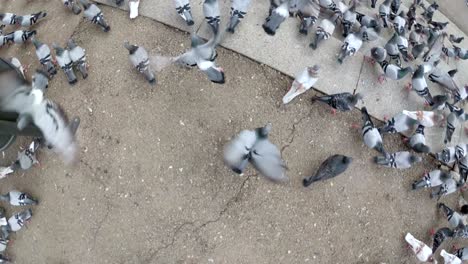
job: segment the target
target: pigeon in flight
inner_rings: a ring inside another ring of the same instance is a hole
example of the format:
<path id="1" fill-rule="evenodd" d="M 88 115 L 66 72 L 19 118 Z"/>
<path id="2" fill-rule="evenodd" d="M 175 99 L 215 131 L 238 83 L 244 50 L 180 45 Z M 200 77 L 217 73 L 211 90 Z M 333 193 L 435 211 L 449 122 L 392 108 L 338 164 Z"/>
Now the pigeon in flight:
<path id="1" fill-rule="evenodd" d="M 408 243 L 410 247 L 416 255 L 417 259 L 422 262 L 432 262 L 434 258 L 433 257 L 433 253 L 431 248 L 422 242 L 415 238 L 412 234 L 408 233 L 407 233 L 405 237 L 406 242 Z"/>
<path id="2" fill-rule="evenodd" d="M 247 14 L 247 12 L 251 2 L 251 0 L 232 0 L 232 3 L 230 13 L 230 18 L 229 23 L 227 27 L 227 31 L 231 33 L 234 33 L 236 28 L 241 21 Z"/>
<path id="3" fill-rule="evenodd" d="M 207 22 L 210 26 L 213 31 L 214 35 L 217 35 L 219 31 L 220 17 L 220 13 L 218 0 L 204 0 L 203 5 L 203 11 L 205 18 Z"/>
<path id="4" fill-rule="evenodd" d="M 399 151 L 401 152 L 397 152 L 389 154 L 385 156 L 376 156 L 374 159 L 375 163 L 382 166 L 391 168 L 404 169 L 410 168 L 414 163 L 421 162 L 422 158 L 411 153 L 407 151 Z"/>
<path id="5" fill-rule="evenodd" d="M 344 93 L 340 93 L 336 94 L 326 95 L 318 97 L 317 96 L 312 98 L 312 102 L 317 101 L 319 101 L 325 103 L 331 107 L 332 107 L 332 111 L 335 115 L 337 109 L 338 110 L 344 112 L 352 110 L 360 99 L 361 101 L 363 97 L 361 93 L 351 94 L 346 92 Z"/>
<path id="6" fill-rule="evenodd" d="M 44 94 L 48 87 L 49 79 L 49 75 L 45 72 L 41 70 L 36 70 L 36 71 L 32 77 L 32 89 L 38 89 L 42 91 Z"/>
<path id="7" fill-rule="evenodd" d="M 47 16 L 47 13 L 44 11 L 40 11 L 40 12 L 28 15 L 22 16 L 16 16 L 15 18 L 15 22 L 16 24 L 24 27 L 28 27 L 38 23 L 38 21 Z"/>
<path id="8" fill-rule="evenodd" d="M 194 24 L 194 22 L 191 10 L 191 6 L 189 0 L 174 0 L 175 5 L 177 13 L 179 14 L 187 24 L 189 26 L 193 26 Z"/>
<path id="9" fill-rule="evenodd" d="M 249 162 L 263 175 L 270 180 L 277 182 L 283 182 L 288 180 L 285 171 L 285 165 L 279 150 L 274 144 L 269 141 L 268 136 L 271 130 L 272 126 L 269 122 L 266 126 L 258 128 L 254 130 L 243 130 L 232 140 L 225 146 L 224 153 L 224 161 L 233 171 L 239 174 L 242 174 Z"/>
<path id="10" fill-rule="evenodd" d="M 37 200 L 33 199 L 29 194 L 15 190 L 13 190 L 3 195 L 0 195 L 0 201 L 4 201 L 8 202 L 12 205 L 15 206 L 36 205 L 38 204 Z"/>
<path id="11" fill-rule="evenodd" d="M 125 41 L 124 46 L 129 52 L 129 56 L 130 60 L 133 65 L 138 71 L 139 72 L 144 75 L 146 79 L 151 85 L 155 85 L 157 81 L 156 82 L 156 77 L 152 69 L 151 68 L 149 61 L 149 57 L 147 51 L 142 47 L 140 47 L 136 45 L 132 45 Z"/>
<path id="12" fill-rule="evenodd" d="M 109 26 L 104 18 L 102 11 L 93 3 L 91 3 L 87 0 L 80 0 L 80 2 L 83 6 L 84 7 L 84 11 L 83 13 L 85 18 L 91 22 L 98 25 L 104 32 L 108 32 L 110 30 L 110 26 Z"/>
<path id="13" fill-rule="evenodd" d="M 54 76 L 57 72 L 55 66 L 52 62 L 51 50 L 50 50 L 49 46 L 41 42 L 35 37 L 31 39 L 35 47 L 36 53 L 36 55 L 43 68 L 50 76 Z"/>
<path id="14" fill-rule="evenodd" d="M 317 181 L 327 180 L 328 179 L 333 178 L 345 172 L 353 160 L 352 158 L 347 156 L 335 154 L 329 157 L 321 164 L 319 168 L 315 174 L 307 178 L 303 179 L 303 183 L 304 187 L 307 187 L 313 183 Z"/>
<path id="15" fill-rule="evenodd" d="M 307 67 L 299 74 L 297 76 L 293 82 L 288 92 L 287 93 L 283 98 L 283 104 L 286 104 L 293 100 L 294 98 L 310 89 L 317 81 L 318 79 L 318 73 L 320 68 L 319 65 L 315 65 L 312 67 Z"/>
<path id="16" fill-rule="evenodd" d="M 78 80 L 73 70 L 73 63 L 70 57 L 69 51 L 68 50 L 61 47 L 54 43 L 52 45 L 55 51 L 56 55 L 57 62 L 58 64 L 64 72 L 67 78 L 69 84 L 72 85 L 76 84 Z"/>
<path id="17" fill-rule="evenodd" d="M 88 69 L 87 71 L 88 66 L 86 62 L 86 54 L 84 49 L 76 44 L 76 42 L 71 38 L 70 38 L 67 43 L 67 47 L 69 52 L 69 56 L 74 65 L 77 67 L 81 74 L 84 80 L 88 77 Z"/>

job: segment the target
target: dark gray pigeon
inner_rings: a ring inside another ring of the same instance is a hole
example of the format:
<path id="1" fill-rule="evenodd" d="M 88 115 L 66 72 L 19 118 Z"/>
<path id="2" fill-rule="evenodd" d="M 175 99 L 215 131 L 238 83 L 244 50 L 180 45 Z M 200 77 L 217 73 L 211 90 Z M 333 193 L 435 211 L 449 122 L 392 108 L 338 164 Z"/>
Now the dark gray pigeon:
<path id="1" fill-rule="evenodd" d="M 349 93 L 345 92 L 347 93 L 342 93 L 320 96 L 316 96 L 312 98 L 312 102 L 318 101 L 324 103 L 332 107 L 333 114 L 334 113 L 338 110 L 344 112 L 352 110 L 357 103 L 357 102 L 363 98 L 362 94 L 358 93 L 354 94 Z"/>
<path id="2" fill-rule="evenodd" d="M 31 39 L 35 47 L 36 53 L 36 55 L 43 68 L 50 76 L 54 76 L 57 72 L 55 66 L 52 62 L 51 50 L 50 49 L 47 45 L 41 42 L 35 37 Z"/>
<path id="3" fill-rule="evenodd" d="M 227 27 L 227 31 L 231 33 L 234 33 L 236 28 L 244 17 L 247 15 L 247 12 L 251 2 L 251 0 L 232 0 L 231 8 L 230 13 L 230 19 Z"/>
<path id="4" fill-rule="evenodd" d="M 132 64 L 138 71 L 139 72 L 144 75 L 146 79 L 151 85 L 155 85 L 157 81 L 156 82 L 156 77 L 150 65 L 149 58 L 147 51 L 142 47 L 124 42 L 124 46 L 129 52 L 129 57 Z"/>
<path id="5" fill-rule="evenodd" d="M 321 164 L 319 168 L 315 174 L 307 178 L 303 179 L 303 186 L 306 187 L 317 181 L 327 180 L 328 179 L 333 178 L 341 174 L 346 171 L 348 167 L 352 162 L 353 158 L 342 155 L 335 154 L 335 155 L 329 157 Z"/>
<path id="6" fill-rule="evenodd" d="M 392 0 L 384 0 L 384 1 L 379 7 L 379 14 L 383 22 L 383 26 L 386 27 L 388 27 L 388 22 L 391 11 L 391 9 L 390 5 Z"/>
<path id="7" fill-rule="evenodd" d="M 76 84 L 78 80 L 73 70 L 73 62 L 70 57 L 69 51 L 68 50 L 61 47 L 54 43 L 52 45 L 55 51 L 57 63 L 61 68 L 65 74 L 67 78 L 68 84 L 72 85 Z"/>
<path id="8" fill-rule="evenodd" d="M 364 142 L 369 148 L 374 149 L 381 153 L 382 155 L 386 156 L 386 153 L 384 149 L 383 144 L 382 138 L 378 130 L 374 125 L 367 111 L 366 106 L 361 109 L 363 122 L 362 131 L 361 133 L 364 141 Z"/>
<path id="9" fill-rule="evenodd" d="M 84 49 L 76 44 L 76 42 L 71 38 L 70 38 L 67 43 L 67 47 L 69 51 L 69 55 L 71 60 L 76 67 L 77 67 L 81 74 L 84 80 L 88 77 L 88 66 L 86 60 L 86 54 Z"/>
<path id="10" fill-rule="evenodd" d="M 189 0 L 174 0 L 175 5 L 177 13 L 182 17 L 189 27 L 194 25 L 194 22 L 191 10 L 191 6 Z"/>
<path id="11" fill-rule="evenodd" d="M 332 36 L 334 31 L 336 27 L 336 20 L 332 21 L 328 19 L 322 19 L 322 20 L 318 26 L 316 31 L 314 40 L 310 43 L 310 47 L 315 50 L 318 46 L 319 43 L 324 40 L 328 39 Z"/>
<path id="12" fill-rule="evenodd" d="M 218 34 L 219 30 L 220 18 L 220 13 L 218 0 L 204 0 L 203 5 L 203 11 L 205 18 L 207 22 L 210 26 L 213 31 L 214 35 Z"/>
<path id="13" fill-rule="evenodd" d="M 357 20 L 357 15 L 355 11 L 357 6 L 358 2 L 357 0 L 354 0 L 350 1 L 350 7 L 343 14 L 342 20 L 343 30 L 343 37 L 347 37 L 350 32 L 351 32 L 352 28 L 356 22 Z"/>
<path id="14" fill-rule="evenodd" d="M 38 204 L 37 200 L 33 199 L 29 194 L 15 190 L 12 190 L 6 194 L 2 195 L 0 195 L 0 201 L 5 201 L 10 203 L 11 205 L 16 206 L 32 205 L 36 205 Z"/>
<path id="15" fill-rule="evenodd" d="M 435 233 L 433 237 L 433 241 L 432 252 L 435 253 L 437 249 L 441 246 L 444 241 L 453 237 L 454 235 L 454 233 L 450 228 L 444 227 L 443 228 L 439 228 Z"/>
<path id="16" fill-rule="evenodd" d="M 102 11 L 98 8 L 96 4 L 92 3 L 91 3 L 87 0 L 80 0 L 80 2 L 83 6 L 84 7 L 84 11 L 83 13 L 85 18 L 89 21 L 93 23 L 98 25 L 104 32 L 108 32 L 110 29 L 110 27 L 104 17 Z"/>
<path id="17" fill-rule="evenodd" d="M 33 14 L 22 16 L 16 16 L 15 18 L 15 22 L 16 24 L 24 27 L 28 27 L 37 23 L 38 23 L 39 20 L 47 16 L 47 14 L 45 11 L 41 11 Z"/>
<path id="18" fill-rule="evenodd" d="M 276 31 L 282 22 L 284 22 L 287 17 L 289 16 L 288 3 L 286 2 L 280 5 L 274 9 L 271 13 L 269 17 L 267 17 L 265 22 L 262 26 L 265 32 L 269 35 L 275 35 Z"/>
<path id="19" fill-rule="evenodd" d="M 407 151 L 402 151 L 398 152 L 392 153 L 391 154 L 384 156 L 377 156 L 374 158 L 374 162 L 381 166 L 400 169 L 406 169 L 411 167 L 414 163 L 421 162 L 422 158 L 411 153 Z"/>
<path id="20" fill-rule="evenodd" d="M 269 122 L 266 126 L 252 130 L 243 130 L 224 147 L 224 161 L 233 171 L 239 174 L 243 173 L 249 162 L 263 175 L 270 180 L 277 182 L 287 181 L 288 179 L 285 172 L 285 165 L 278 148 L 267 139 L 272 127 Z"/>
<path id="21" fill-rule="evenodd" d="M 457 44 L 461 43 L 464 39 L 463 35 L 462 37 L 456 37 L 455 35 L 451 34 L 449 36 L 449 40 L 451 43 L 455 43 Z"/>

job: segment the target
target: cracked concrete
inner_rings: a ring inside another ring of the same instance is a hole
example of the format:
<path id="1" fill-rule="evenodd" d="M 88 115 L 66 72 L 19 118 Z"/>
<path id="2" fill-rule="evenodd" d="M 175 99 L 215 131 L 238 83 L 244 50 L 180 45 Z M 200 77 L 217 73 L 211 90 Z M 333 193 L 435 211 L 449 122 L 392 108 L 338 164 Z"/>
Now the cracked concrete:
<path id="1" fill-rule="evenodd" d="M 188 34 L 143 17 L 130 22 L 125 12 L 107 7 L 102 8 L 113 29 L 107 34 L 76 16 L 66 14 L 59 3 L 48 1 L 36 1 L 24 6 L 21 1 L 12 1 L 7 4 L 8 10 L 29 12 L 41 7 L 47 9 L 56 19 L 38 26 L 39 38 L 62 43 L 73 33 L 77 43 L 87 49 L 90 74 L 87 80 L 80 80 L 76 86 L 70 88 L 61 71 L 51 82 L 46 95 L 63 104 L 69 115 L 79 115 L 82 122 L 77 135 L 80 143 L 80 161 L 72 167 L 65 167 L 54 154 L 44 151 L 40 152 L 41 167 L 2 180 L 1 194 L 13 188 L 27 191 L 40 200 L 28 229 L 23 230 L 14 236 L 14 242 L 7 252 L 17 263 L 126 263 L 351 263 L 417 263 L 413 255 L 404 248 L 403 235 L 409 231 L 422 240 L 429 242 L 428 228 L 446 225 L 442 218 L 435 216 L 435 201 L 430 200 L 426 191 L 409 192 L 411 182 L 420 177 L 425 169 L 432 169 L 432 158 L 424 156 L 424 162 L 409 170 L 382 169 L 372 164 L 371 159 L 375 154 L 362 143 L 360 133 L 349 128 L 352 124 L 361 122 L 360 112 L 356 111 L 331 115 L 327 106 L 309 103 L 314 92 L 309 91 L 284 107 L 280 101 L 293 79 L 228 50 L 220 48 L 218 62 L 226 70 L 227 82 L 222 86 L 207 82 L 206 77 L 195 69 L 189 70 L 171 67 L 158 74 L 159 85 L 152 89 L 130 65 L 127 52 L 122 46 L 124 39 L 143 46 L 151 53 L 177 55 L 190 45 Z M 222 149 L 228 139 L 243 129 L 261 126 L 268 122 L 272 123 L 271 141 L 279 146 L 290 145 L 281 152 L 289 168 L 290 183 L 272 184 L 249 168 L 243 177 L 233 174 L 222 162 Z M 346 173 L 332 180 L 318 183 L 310 188 L 303 188 L 300 181 L 314 172 L 325 158 L 336 153 L 352 156 L 355 160 Z M 17 56 L 26 64 L 33 63 L 32 70 L 39 65 L 31 55 L 32 45 L 26 45 L 0 50 L 0 56 Z M 385 136 L 385 148 L 391 152 L 406 149 L 398 135 Z M 21 140 L 0 159 L 2 166 L 14 160 L 18 145 L 27 142 Z M 443 200 L 454 207 L 454 196 Z M 60 18 L 61 29 L 53 30 Z"/>

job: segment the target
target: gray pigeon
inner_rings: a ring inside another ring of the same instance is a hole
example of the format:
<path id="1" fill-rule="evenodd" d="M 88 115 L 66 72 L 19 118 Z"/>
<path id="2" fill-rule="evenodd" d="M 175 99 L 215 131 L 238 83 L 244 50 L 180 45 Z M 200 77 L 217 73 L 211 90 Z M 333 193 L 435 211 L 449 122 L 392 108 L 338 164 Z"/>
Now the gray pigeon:
<path id="1" fill-rule="evenodd" d="M 395 31 L 399 34 L 404 34 L 406 23 L 405 15 L 404 11 L 401 11 L 400 14 L 393 19 L 393 25 L 395 29 Z"/>
<path id="2" fill-rule="evenodd" d="M 440 57 L 442 53 L 442 49 L 444 46 L 444 40 L 447 34 L 444 31 L 442 34 L 436 37 L 435 38 L 429 50 L 423 55 L 424 62 L 431 63 L 437 63 L 440 59 Z"/>
<path id="3" fill-rule="evenodd" d="M 433 200 L 435 197 L 438 201 L 441 197 L 451 194 L 455 192 L 461 187 L 462 183 L 452 178 L 450 178 L 441 185 L 433 189 L 430 196 Z"/>
<path id="4" fill-rule="evenodd" d="M 380 47 L 375 47 L 371 48 L 371 55 L 372 59 L 376 61 L 377 62 L 381 63 L 385 60 L 387 56 L 387 52 L 384 48 Z"/>
<path id="5" fill-rule="evenodd" d="M 447 58 L 448 61 L 448 58 L 455 58 L 457 57 L 457 53 L 455 49 L 456 48 L 448 48 L 444 46 L 442 49 L 442 52 Z"/>
<path id="6" fill-rule="evenodd" d="M 432 21 L 433 16 L 436 10 L 438 10 L 439 6 L 437 3 L 438 2 L 433 1 L 435 2 L 430 5 L 430 6 L 426 8 L 423 4 L 419 5 L 424 9 L 424 13 L 423 11 L 422 15 L 427 21 Z"/>
<path id="7" fill-rule="evenodd" d="M 344 39 L 344 43 L 342 44 L 340 53 L 338 57 L 338 61 L 341 65 L 343 63 L 344 59 L 350 56 L 354 56 L 359 49 L 361 48 L 362 44 L 362 40 L 360 36 L 355 33 L 351 33 Z"/>
<path id="8" fill-rule="evenodd" d="M 412 81 L 410 85 L 415 92 L 420 96 L 425 99 L 425 100 L 427 104 L 432 106 L 434 104 L 432 96 L 428 88 L 428 87 L 424 74 L 428 71 L 427 67 L 423 64 L 419 65 L 415 72 L 414 72 L 412 77 Z"/>
<path id="9" fill-rule="evenodd" d="M 321 164 L 319 168 L 315 174 L 307 178 L 303 179 L 303 183 L 304 187 L 307 187 L 313 183 L 317 181 L 321 181 L 336 177 L 346 171 L 350 164 L 352 163 L 353 159 L 349 157 L 342 155 L 335 154 L 335 155 L 329 157 Z"/>
<path id="10" fill-rule="evenodd" d="M 424 51 L 424 50 L 426 47 L 426 43 L 418 43 L 412 47 L 411 54 L 413 58 L 413 59 L 417 59 Z"/>
<path id="11" fill-rule="evenodd" d="M 377 31 L 373 28 L 369 28 L 365 26 L 361 26 L 361 27 L 358 33 L 356 34 L 361 37 L 362 41 L 367 42 L 375 41 L 375 40 L 379 39 L 379 32 Z"/>
<path id="12" fill-rule="evenodd" d="M 391 10 L 390 17 L 393 21 L 395 19 L 396 15 L 398 12 L 401 4 L 401 0 L 392 0 L 391 6 Z"/>
<path id="13" fill-rule="evenodd" d="M 86 60 L 86 54 L 84 49 L 76 44 L 76 42 L 71 38 L 70 38 L 67 43 L 67 47 L 69 51 L 69 56 L 74 65 L 76 66 L 82 75 L 83 79 L 86 79 L 88 76 L 88 69 L 87 71 L 88 66 Z"/>
<path id="14" fill-rule="evenodd" d="M 465 220 L 463 216 L 459 213 L 449 207 L 443 203 L 439 203 L 438 206 L 439 210 L 443 213 L 451 227 L 454 228 L 459 227 L 465 225 Z"/>
<path id="15" fill-rule="evenodd" d="M 50 76 L 54 76 L 57 72 L 55 66 L 52 62 L 52 58 L 50 48 L 45 44 L 41 42 L 36 38 L 35 37 L 31 39 L 35 47 L 37 57 L 43 68 Z"/>
<path id="16" fill-rule="evenodd" d="M 328 19 L 323 19 L 318 26 L 316 31 L 314 40 L 310 43 L 310 47 L 315 50 L 318 46 L 319 43 L 323 40 L 329 39 L 332 36 L 336 26 L 336 20 L 332 21 Z"/>
<path id="17" fill-rule="evenodd" d="M 16 15 L 12 13 L 0 13 L 0 22 L 2 22 L 2 24 L 11 25 L 15 24 L 15 21 Z"/>
<path id="18" fill-rule="evenodd" d="M 361 13 L 357 12 L 355 12 L 357 16 L 357 21 L 362 25 L 360 26 L 365 26 L 368 28 L 374 28 L 379 31 L 381 26 L 379 20 L 371 16 L 365 15 Z"/>
<path id="19" fill-rule="evenodd" d="M 352 0 L 351 2 L 350 0 L 350 5 L 349 9 L 344 12 L 343 15 L 342 19 L 343 31 L 343 37 L 347 37 L 357 20 L 357 15 L 355 11 L 357 6 L 358 2 L 357 0 Z"/>
<path id="20" fill-rule="evenodd" d="M 445 144 L 450 143 L 456 127 L 458 126 L 459 122 L 456 112 L 452 112 L 447 116 L 446 121 L 446 129 L 444 141 Z"/>
<path id="21" fill-rule="evenodd" d="M 308 33 L 309 28 L 313 27 L 317 21 L 318 18 L 320 13 L 320 7 L 317 2 L 313 1 L 306 1 L 302 0 L 301 5 L 298 9 L 297 16 L 300 18 L 301 22 L 299 29 L 299 32 L 302 34 L 307 35 Z M 335 16 L 331 18 L 330 19 L 330 20 L 335 21 L 340 16 Z"/>
<path id="22" fill-rule="evenodd" d="M 454 45 L 454 48 L 458 58 L 463 60 L 467 60 L 468 58 L 468 50 L 466 49 L 464 49 Z"/>
<path id="23" fill-rule="evenodd" d="M 62 0 L 65 7 L 66 7 L 70 10 L 76 15 L 80 14 L 82 10 L 81 9 L 81 8 L 75 0 Z"/>
<path id="24" fill-rule="evenodd" d="M 36 157 L 36 150 L 37 150 L 39 146 L 37 141 L 33 141 L 29 146 L 28 148 L 20 152 L 18 152 L 17 160 L 15 162 L 11 167 L 15 170 L 20 169 L 24 170 L 28 170 L 30 168 L 34 165 L 39 163 Z"/>
<path id="25" fill-rule="evenodd" d="M 376 156 L 374 159 L 375 163 L 376 163 L 385 167 L 395 168 L 400 169 L 406 169 L 411 167 L 414 163 L 421 162 L 422 158 L 411 153 L 407 151 L 399 151 L 401 152 L 397 152 L 384 156 Z"/>
<path id="26" fill-rule="evenodd" d="M 203 5 L 203 13 L 207 22 L 210 26 L 213 31 L 214 35 L 218 34 L 219 30 L 220 18 L 220 13 L 218 0 L 204 0 Z"/>
<path id="27" fill-rule="evenodd" d="M 189 27 L 194 25 L 194 22 L 191 10 L 191 6 L 189 0 L 174 0 L 177 13 L 182 17 Z"/>
<path id="28" fill-rule="evenodd" d="M 8 220 L 9 230 L 15 232 L 19 231 L 31 218 L 32 216 L 32 211 L 31 209 L 27 209 L 23 211 L 15 214 L 11 216 Z"/>
<path id="29" fill-rule="evenodd" d="M 458 167 L 460 176 L 462 181 L 466 183 L 468 176 L 468 156 L 466 156 L 458 160 Z"/>
<path id="30" fill-rule="evenodd" d="M 285 172 L 285 165 L 278 148 L 267 139 L 272 127 L 269 122 L 266 126 L 252 130 L 244 130 L 226 145 L 224 151 L 224 161 L 233 171 L 239 174 L 242 174 L 249 162 L 263 175 L 269 179 L 276 182 L 289 180 Z"/>
<path id="31" fill-rule="evenodd" d="M 376 7 L 377 0 L 371 0 L 371 7 L 374 8 Z"/>
<path id="32" fill-rule="evenodd" d="M 379 7 L 379 14 L 383 22 L 383 26 L 386 27 L 388 27 L 388 21 L 390 14 L 391 10 L 390 9 L 390 5 L 392 0 L 384 0 L 384 1 Z"/>
<path id="33" fill-rule="evenodd" d="M 410 147 L 416 152 L 419 153 L 428 153 L 430 152 L 430 148 L 426 145 L 426 141 L 424 133 L 424 128 L 426 128 L 422 125 L 418 125 L 418 126 L 414 134 L 410 137 L 409 142 Z"/>
<path id="34" fill-rule="evenodd" d="M 32 205 L 36 205 L 38 204 L 37 200 L 33 199 L 31 196 L 26 193 L 15 190 L 13 190 L 8 193 L 3 195 L 0 195 L 0 201 L 5 201 L 10 203 L 11 205 L 16 206 Z"/>
<path id="35" fill-rule="evenodd" d="M 67 49 L 63 49 L 63 48 L 54 43 L 52 45 L 55 51 L 56 55 L 56 59 L 58 64 L 64 72 L 67 78 L 69 84 L 72 85 L 76 84 L 78 80 L 77 79 L 75 74 L 73 70 L 73 63 L 70 57 L 69 51 Z"/>
<path id="36" fill-rule="evenodd" d="M 460 85 L 454 75 L 459 71 L 456 69 L 446 72 L 438 68 L 429 75 L 429 79 L 433 82 L 437 83 L 445 88 L 448 92 L 452 94 L 454 98 L 454 103 L 456 103 L 467 98 L 468 94 L 466 88 Z"/>
<path id="37" fill-rule="evenodd" d="M 251 2 L 251 0 L 232 0 L 232 3 L 230 13 L 230 18 L 229 23 L 227 27 L 227 31 L 231 33 L 234 33 L 236 28 L 241 21 L 247 14 L 247 12 Z"/>
<path id="38" fill-rule="evenodd" d="M 394 60 L 396 61 L 396 65 L 401 67 L 400 49 L 398 48 L 399 37 L 397 33 L 394 33 L 394 34 L 391 39 L 387 42 L 385 46 L 384 46 L 387 52 L 389 57 L 390 57 L 389 62 L 390 63 Z"/>
<path id="39" fill-rule="evenodd" d="M 5 264 L 7 263 L 11 263 L 11 259 L 2 254 L 0 254 L 0 263 L 5 263 Z"/>
<path id="40" fill-rule="evenodd" d="M 414 182 L 412 185 L 412 190 L 416 190 L 424 188 L 429 188 L 439 186 L 446 182 L 447 180 L 457 176 L 454 172 L 449 172 L 441 170 L 434 170 L 432 171 L 424 174 L 423 178 Z"/>
<path id="41" fill-rule="evenodd" d="M 412 128 L 417 122 L 406 115 L 402 113 L 400 113 L 388 120 L 382 127 L 378 128 L 381 134 L 386 133 L 398 133 L 406 131 Z"/>
<path id="42" fill-rule="evenodd" d="M 282 22 L 286 21 L 285 20 L 289 15 L 288 7 L 288 3 L 286 2 L 280 5 L 272 11 L 271 16 L 267 17 L 265 22 L 262 26 L 265 32 L 269 35 L 275 35 L 276 31 Z"/>
<path id="43" fill-rule="evenodd" d="M 156 85 L 157 81 L 156 82 L 156 77 L 154 73 L 149 64 L 149 57 L 147 51 L 142 47 L 140 47 L 136 45 L 130 45 L 127 41 L 126 43 L 125 41 L 124 46 L 129 52 L 129 56 L 130 60 L 133 65 L 138 71 L 139 72 L 144 75 L 147 81 L 152 85 Z"/>
<path id="44" fill-rule="evenodd" d="M 437 153 L 435 153 L 435 156 L 437 160 L 445 164 L 449 164 L 454 162 L 457 160 L 456 157 L 456 147 L 454 146 L 450 147 L 447 147 L 445 148 L 441 151 Z"/>
<path id="45" fill-rule="evenodd" d="M 399 66 L 393 64 L 389 64 L 389 62 L 385 60 L 381 62 L 379 62 L 379 63 L 384 73 L 384 75 L 379 76 L 379 82 L 382 83 L 385 78 L 386 77 L 387 77 L 393 80 L 400 80 L 413 71 L 412 67 L 410 66 L 403 68 Z"/>
<path id="46" fill-rule="evenodd" d="M 355 105 L 357 104 L 358 100 L 360 100 L 363 98 L 362 94 L 358 93 L 354 95 L 346 92 L 347 93 L 342 93 L 320 96 L 321 97 L 316 96 L 312 98 L 312 102 L 317 101 L 324 103 L 332 107 L 333 114 L 334 113 L 338 110 L 344 112 L 352 110 Z"/>
<path id="47" fill-rule="evenodd" d="M 449 228 L 445 227 L 441 228 L 440 228 L 434 233 L 433 240 L 432 252 L 435 253 L 436 251 L 444 241 L 453 237 L 454 236 L 454 232 Z"/>
<path id="48" fill-rule="evenodd" d="M 455 251 L 454 254 L 455 255 L 461 260 L 463 261 L 464 260 L 468 260 L 468 247 L 463 247 L 465 248 L 461 248 Z M 468 3 L 467 4 L 468 6 Z"/>
<path id="49" fill-rule="evenodd" d="M 49 75 L 45 72 L 41 70 L 36 70 L 36 71 L 32 77 L 32 88 L 34 89 L 38 89 L 42 91 L 44 94 L 48 87 L 49 79 Z"/>
<path id="50" fill-rule="evenodd" d="M 21 44 L 26 42 L 29 39 L 33 37 L 37 33 L 36 30 L 30 30 L 32 31 L 26 30 L 19 30 L 10 33 L 4 36 L 7 42 L 7 43 L 11 43 L 11 40 L 13 40 L 13 43 L 17 44 Z"/>
<path id="51" fill-rule="evenodd" d="M 451 43 L 455 43 L 457 44 L 461 43 L 464 39 L 463 35 L 462 37 L 456 37 L 455 35 L 451 34 L 449 36 L 449 40 Z"/>
<path id="52" fill-rule="evenodd" d="M 108 32 L 110 30 L 110 26 L 109 26 L 104 18 L 102 11 L 94 4 L 89 2 L 88 0 L 80 0 L 80 2 L 83 6 L 84 7 L 84 11 L 83 13 L 85 18 L 91 22 L 98 25 L 104 32 Z"/>
<path id="53" fill-rule="evenodd" d="M 364 142 L 369 148 L 374 149 L 381 153 L 382 155 L 386 156 L 386 153 L 384 149 L 383 144 L 382 138 L 379 132 L 375 127 L 367 111 L 366 106 L 361 109 L 363 122 L 362 131 L 361 133 L 364 141 Z"/>
<path id="54" fill-rule="evenodd" d="M 16 16 L 15 18 L 15 22 L 16 24 L 24 27 L 28 27 L 37 23 L 38 23 L 39 20 L 47 16 L 47 13 L 44 11 L 40 11 L 40 12 L 28 15 L 22 16 Z"/>

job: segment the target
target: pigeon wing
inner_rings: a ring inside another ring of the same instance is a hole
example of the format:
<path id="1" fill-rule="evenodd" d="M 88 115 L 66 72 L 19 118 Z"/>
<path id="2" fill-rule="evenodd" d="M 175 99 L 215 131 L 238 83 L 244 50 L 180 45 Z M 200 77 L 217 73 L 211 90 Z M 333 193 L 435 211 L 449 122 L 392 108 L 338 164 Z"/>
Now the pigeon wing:
<path id="1" fill-rule="evenodd" d="M 280 152 L 278 148 L 268 140 L 264 139 L 259 141 L 254 145 L 252 153 L 252 157 L 251 162 L 259 172 L 270 180 L 277 182 L 282 181 L 287 181 L 288 178 L 285 172 L 285 165 L 283 160 L 282 160 Z"/>
<path id="2" fill-rule="evenodd" d="M 248 156 L 257 139 L 256 133 L 251 130 L 244 130 L 239 133 L 239 135 L 227 144 L 224 150 L 224 161 L 231 169 L 236 170 L 241 173 L 247 164 Z"/>

